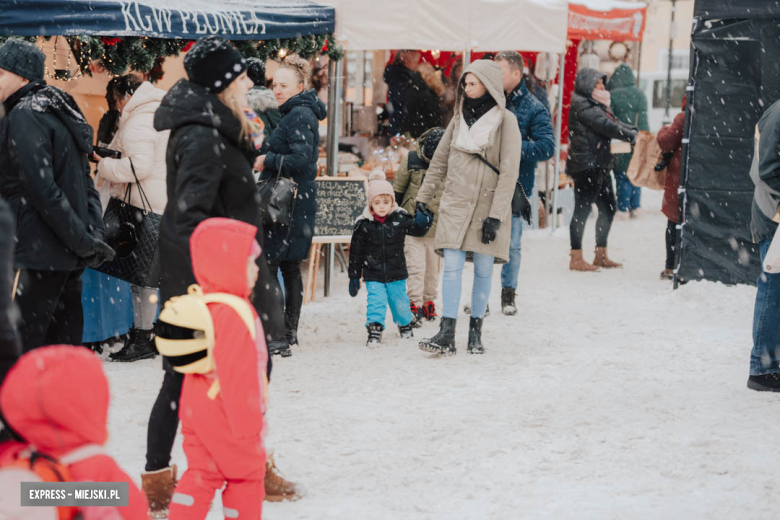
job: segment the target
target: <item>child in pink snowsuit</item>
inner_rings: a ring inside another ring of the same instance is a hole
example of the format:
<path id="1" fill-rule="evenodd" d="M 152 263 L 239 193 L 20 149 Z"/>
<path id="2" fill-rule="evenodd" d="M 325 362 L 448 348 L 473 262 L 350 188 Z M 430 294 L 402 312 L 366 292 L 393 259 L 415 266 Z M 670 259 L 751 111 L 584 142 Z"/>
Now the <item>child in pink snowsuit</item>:
<path id="1" fill-rule="evenodd" d="M 179 412 L 188 467 L 177 486 L 170 507 L 169 520 L 197 520 L 206 518 L 215 491 L 225 486 L 222 497 L 225 518 L 237 518 L 243 520 L 260 520 L 262 512 L 266 455 L 263 442 L 266 387 L 267 350 L 261 323 L 252 306 L 255 320 L 255 340 L 236 310 L 224 304 L 208 304 L 214 325 L 215 341 L 213 352 L 216 370 L 208 374 L 185 374 Z M 248 299 L 259 271 L 255 261 L 262 251 L 255 240 L 257 229 L 252 225 L 224 218 L 212 218 L 202 222 L 191 235 L 190 244 L 194 275 L 204 293 L 227 293 Z M 220 391 L 213 401 L 207 394 L 215 378 L 219 379 Z"/>

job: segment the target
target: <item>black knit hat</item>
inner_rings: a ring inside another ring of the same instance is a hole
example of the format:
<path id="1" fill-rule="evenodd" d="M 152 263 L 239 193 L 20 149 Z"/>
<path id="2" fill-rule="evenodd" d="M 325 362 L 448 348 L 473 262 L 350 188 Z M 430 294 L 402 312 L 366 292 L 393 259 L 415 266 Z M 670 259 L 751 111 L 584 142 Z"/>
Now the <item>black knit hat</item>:
<path id="1" fill-rule="evenodd" d="M 247 60 L 248 64 L 248 68 L 247 72 L 249 77 L 256 86 L 265 87 L 266 85 L 266 71 L 264 62 L 258 58 L 250 58 Z"/>
<path id="2" fill-rule="evenodd" d="M 217 93 L 224 91 L 237 77 L 247 70 L 247 62 L 235 48 L 228 42 L 216 36 L 210 36 L 198 40 L 188 53 L 184 60 L 184 66 L 190 81 L 203 87 L 210 92 Z"/>
<path id="3" fill-rule="evenodd" d="M 31 81 L 38 81 L 43 80 L 44 76 L 45 57 L 44 53 L 33 44 L 24 40 L 16 38 L 9 38 L 0 48 L 0 68 L 22 77 Z"/>
<path id="4" fill-rule="evenodd" d="M 424 132 L 418 140 L 419 155 L 427 162 L 431 161 L 436 150 L 445 132 L 445 129 L 441 127 L 434 127 Z"/>

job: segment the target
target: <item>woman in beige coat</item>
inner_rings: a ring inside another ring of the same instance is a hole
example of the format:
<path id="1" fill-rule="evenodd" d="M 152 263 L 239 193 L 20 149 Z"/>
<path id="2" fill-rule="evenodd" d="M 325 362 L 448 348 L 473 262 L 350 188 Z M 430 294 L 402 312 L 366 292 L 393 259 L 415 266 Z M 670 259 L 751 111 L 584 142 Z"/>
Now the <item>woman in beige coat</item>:
<path id="1" fill-rule="evenodd" d="M 463 268 L 466 260 L 474 261 L 474 277 L 468 347 L 468 353 L 482 354 L 481 328 L 490 293 L 494 263 L 508 263 L 511 234 L 511 203 L 518 178 L 522 144 L 516 117 L 505 108 L 501 68 L 493 61 L 479 60 L 469 65 L 459 82 L 454 116 L 435 153 L 417 197 L 418 208 L 426 212 L 440 185 L 444 182 L 444 190 L 440 203 L 435 244 L 436 251 L 444 257 L 443 316 L 438 334 L 419 343 L 422 350 L 449 355 L 456 353 L 454 337 L 461 290 Z"/>
<path id="2" fill-rule="evenodd" d="M 95 157 L 99 161 L 97 174 L 101 182 L 111 182 L 110 192 L 113 197 L 123 198 L 130 185 L 130 204 L 140 208 L 144 208 L 161 215 L 167 203 L 166 174 L 166 152 L 170 131 L 158 132 L 153 127 L 154 115 L 166 92 L 153 86 L 136 75 L 129 74 L 119 79 L 114 93 L 121 116 L 118 129 L 109 147 L 122 153 L 119 159 Z M 109 357 L 116 361 L 133 361 L 153 357 L 157 354 L 152 340 L 152 331 L 157 312 L 156 296 L 158 289 L 134 286 L 131 286 L 135 322 L 124 348 Z M 137 179 L 141 189 L 135 185 Z"/>

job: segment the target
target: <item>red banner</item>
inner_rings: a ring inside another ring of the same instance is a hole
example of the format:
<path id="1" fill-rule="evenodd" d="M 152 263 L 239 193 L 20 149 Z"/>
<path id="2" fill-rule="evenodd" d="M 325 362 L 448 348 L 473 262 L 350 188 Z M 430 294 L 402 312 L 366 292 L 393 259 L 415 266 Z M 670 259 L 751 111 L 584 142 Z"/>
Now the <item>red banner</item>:
<path id="1" fill-rule="evenodd" d="M 604 12 L 591 10 L 584 6 L 569 3 L 568 24 L 568 39 L 626 41 L 641 41 L 645 29 L 647 9 L 646 7 L 635 9 L 614 9 Z"/>

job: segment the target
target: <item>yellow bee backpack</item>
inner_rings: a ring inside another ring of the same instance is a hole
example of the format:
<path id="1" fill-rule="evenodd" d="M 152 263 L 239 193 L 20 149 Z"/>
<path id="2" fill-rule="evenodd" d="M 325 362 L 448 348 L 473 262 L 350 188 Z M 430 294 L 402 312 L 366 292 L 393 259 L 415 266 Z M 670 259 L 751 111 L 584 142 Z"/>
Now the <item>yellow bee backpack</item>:
<path id="1" fill-rule="evenodd" d="M 206 306 L 210 303 L 221 303 L 229 306 L 237 313 L 247 327 L 253 340 L 256 338 L 255 320 L 251 305 L 245 300 L 235 295 L 224 293 L 204 293 L 199 285 L 194 284 L 189 287 L 186 295 L 175 297 L 166 302 L 159 316 L 155 331 L 155 341 L 158 350 L 172 366 L 175 371 L 186 374 L 207 374 L 215 369 L 213 351 L 215 343 L 215 333 L 211 314 Z M 219 392 L 219 383 L 216 379 L 208 393 L 209 399 L 215 399 Z"/>

